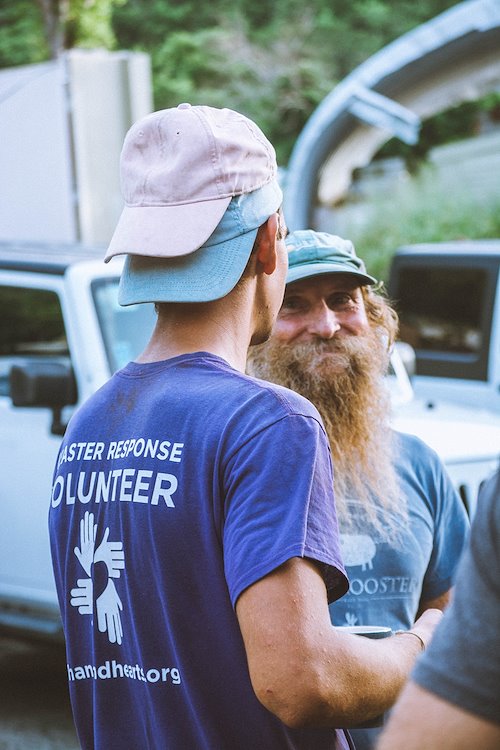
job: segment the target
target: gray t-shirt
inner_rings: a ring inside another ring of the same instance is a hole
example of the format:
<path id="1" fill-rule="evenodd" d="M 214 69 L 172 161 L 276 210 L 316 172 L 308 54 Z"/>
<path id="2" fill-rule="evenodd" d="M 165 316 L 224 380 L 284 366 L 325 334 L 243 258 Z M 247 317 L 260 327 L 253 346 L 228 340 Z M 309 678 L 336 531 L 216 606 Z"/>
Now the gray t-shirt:
<path id="1" fill-rule="evenodd" d="M 464 554 L 457 572 L 456 589 L 452 602 L 435 633 L 429 648 L 417 663 L 412 676 L 417 684 L 447 701 L 486 720 L 500 725 L 500 471 L 497 471 L 481 490 L 471 532 L 470 545 Z"/>
<path id="2" fill-rule="evenodd" d="M 440 459 L 434 451 L 416 436 L 397 432 L 395 436 L 397 450 L 394 461 L 401 493 L 406 501 L 409 517 L 409 526 L 403 530 L 401 544 L 393 546 L 380 539 L 376 532 L 370 531 L 367 522 L 361 533 L 352 534 L 341 533 L 342 554 L 350 582 L 348 593 L 330 605 L 330 615 L 334 625 L 370 625 L 389 626 L 393 630 L 408 629 L 413 625 L 420 605 L 442 595 L 452 587 L 460 558 L 468 540 L 470 526 L 465 507 Z M 357 750 L 373 750 L 383 727 L 351 729 L 351 733 Z M 348 508 L 363 527 L 363 504 L 351 498 Z"/>

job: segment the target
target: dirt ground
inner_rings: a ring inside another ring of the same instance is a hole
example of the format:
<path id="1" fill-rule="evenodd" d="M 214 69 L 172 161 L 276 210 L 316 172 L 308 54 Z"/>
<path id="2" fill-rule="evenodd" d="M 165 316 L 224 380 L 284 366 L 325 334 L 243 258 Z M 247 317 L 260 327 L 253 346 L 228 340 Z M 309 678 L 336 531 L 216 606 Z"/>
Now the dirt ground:
<path id="1" fill-rule="evenodd" d="M 80 750 L 73 724 L 67 687 L 64 648 L 59 646 L 30 643 L 0 636 L 0 750 Z"/>

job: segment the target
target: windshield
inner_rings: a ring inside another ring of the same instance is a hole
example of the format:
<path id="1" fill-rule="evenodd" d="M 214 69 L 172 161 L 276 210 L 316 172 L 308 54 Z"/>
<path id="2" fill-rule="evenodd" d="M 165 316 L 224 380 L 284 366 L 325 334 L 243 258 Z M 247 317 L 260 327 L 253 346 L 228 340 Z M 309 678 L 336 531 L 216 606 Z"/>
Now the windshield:
<path id="1" fill-rule="evenodd" d="M 93 281 L 92 290 L 111 372 L 115 372 L 137 356 L 145 347 L 149 339 L 156 321 L 156 315 L 153 304 L 142 304 L 123 307 L 118 304 L 118 278 L 104 278 Z"/>

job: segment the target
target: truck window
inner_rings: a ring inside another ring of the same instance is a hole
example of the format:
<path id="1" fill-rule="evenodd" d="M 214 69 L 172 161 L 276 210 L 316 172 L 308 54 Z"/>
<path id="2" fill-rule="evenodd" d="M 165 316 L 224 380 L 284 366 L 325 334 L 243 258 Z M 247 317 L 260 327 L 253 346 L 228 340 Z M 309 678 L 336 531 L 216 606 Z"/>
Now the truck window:
<path id="1" fill-rule="evenodd" d="M 479 269 L 459 269 L 455 270 L 434 268 L 409 268 L 401 271 L 399 283 L 399 300 L 398 305 L 401 327 L 401 338 L 415 348 L 475 355 L 480 351 L 482 344 L 481 317 L 482 310 L 480 300 L 484 299 L 487 280 L 486 271 Z"/>
<path id="2" fill-rule="evenodd" d="M 400 319 L 400 339 L 411 345 L 416 353 L 416 375 L 425 375 L 483 380 L 487 379 L 489 355 L 489 340 L 493 310 L 493 301 L 496 276 L 490 268 L 478 264 L 468 265 L 441 265 L 433 258 L 420 263 L 399 266 L 391 294 L 395 300 Z"/>
<path id="3" fill-rule="evenodd" d="M 114 278 L 105 278 L 96 280 L 92 284 L 92 290 L 107 356 L 111 372 L 115 372 L 137 356 L 145 347 L 149 339 L 156 321 L 156 315 L 153 304 L 143 304 L 121 307 L 118 303 L 118 288 L 119 280 Z"/>
<path id="4" fill-rule="evenodd" d="M 0 327 L 0 396 L 9 396 L 8 375 L 11 366 L 17 359 L 29 356 L 52 357 L 67 357 L 69 354 L 60 302 L 56 292 L 39 289 L 8 286 L 1 286 L 0 291 L 0 319 L 3 323 Z"/>

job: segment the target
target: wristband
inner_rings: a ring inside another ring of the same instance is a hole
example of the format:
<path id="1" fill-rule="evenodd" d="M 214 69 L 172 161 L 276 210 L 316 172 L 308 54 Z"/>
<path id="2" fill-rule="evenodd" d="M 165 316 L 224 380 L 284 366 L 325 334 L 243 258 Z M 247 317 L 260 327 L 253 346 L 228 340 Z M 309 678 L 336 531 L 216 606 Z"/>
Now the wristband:
<path id="1" fill-rule="evenodd" d="M 395 632 L 395 635 L 403 635 L 408 634 L 413 636 L 418 639 L 420 643 L 422 652 L 426 650 L 426 645 L 424 641 L 418 634 L 411 630 L 399 630 Z"/>

